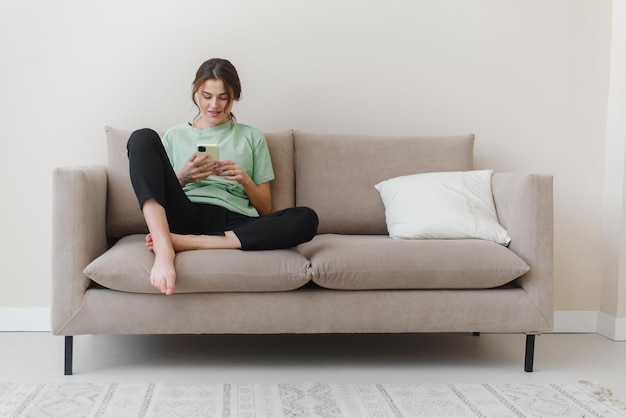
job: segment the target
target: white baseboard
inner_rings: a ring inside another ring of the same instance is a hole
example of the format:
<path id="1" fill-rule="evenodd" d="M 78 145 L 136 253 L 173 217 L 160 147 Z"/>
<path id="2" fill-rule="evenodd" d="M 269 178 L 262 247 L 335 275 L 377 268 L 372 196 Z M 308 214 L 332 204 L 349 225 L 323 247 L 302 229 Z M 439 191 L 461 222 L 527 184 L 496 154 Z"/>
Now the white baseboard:
<path id="1" fill-rule="evenodd" d="M 626 341 L 626 318 L 617 318 L 600 312 L 598 315 L 598 333 L 616 341 Z"/>
<path id="2" fill-rule="evenodd" d="M 597 333 L 616 341 L 626 341 L 626 318 L 617 318 L 598 311 L 556 311 L 554 317 L 554 329 L 551 333 Z M 50 308 L 0 308 L 0 332 L 50 332 Z"/>
<path id="3" fill-rule="evenodd" d="M 554 328 L 553 333 L 597 333 L 613 340 L 618 341 L 626 341 L 626 318 L 619 318 L 597 311 L 555 311 L 554 318 Z"/>

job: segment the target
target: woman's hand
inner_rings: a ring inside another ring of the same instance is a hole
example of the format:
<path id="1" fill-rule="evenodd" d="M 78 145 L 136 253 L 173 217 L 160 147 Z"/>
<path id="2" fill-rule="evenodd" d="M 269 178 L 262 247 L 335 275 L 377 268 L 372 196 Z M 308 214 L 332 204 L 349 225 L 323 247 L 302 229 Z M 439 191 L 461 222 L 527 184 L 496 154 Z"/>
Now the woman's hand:
<path id="1" fill-rule="evenodd" d="M 198 157 L 195 152 L 187 161 L 183 167 L 176 174 L 181 186 L 185 186 L 186 184 L 198 182 L 206 178 L 211 175 L 218 175 L 220 171 L 220 161 L 209 160 L 209 155 L 203 155 Z"/>
<path id="2" fill-rule="evenodd" d="M 245 187 L 247 183 L 251 183 L 253 181 L 244 170 L 242 170 L 238 163 L 233 161 L 227 160 L 225 161 L 219 161 L 218 164 L 219 167 L 217 171 L 219 175 L 228 180 L 235 181 L 241 184 Z"/>
<path id="3" fill-rule="evenodd" d="M 262 216 L 271 212 L 271 194 L 270 183 L 268 182 L 257 185 L 244 170 L 242 170 L 238 163 L 231 161 L 220 161 L 218 165 L 218 175 L 228 180 L 236 181 L 244 187 L 244 190 L 250 202 Z"/>

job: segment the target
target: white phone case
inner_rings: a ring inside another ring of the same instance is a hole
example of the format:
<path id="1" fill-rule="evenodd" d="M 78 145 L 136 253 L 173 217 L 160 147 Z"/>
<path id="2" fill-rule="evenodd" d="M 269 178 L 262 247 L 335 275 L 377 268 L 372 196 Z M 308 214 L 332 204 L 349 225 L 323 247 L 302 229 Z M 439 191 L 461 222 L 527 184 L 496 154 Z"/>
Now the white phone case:
<path id="1" fill-rule="evenodd" d="M 208 161 L 219 161 L 219 146 L 215 144 L 198 144 L 197 149 L 197 156 L 199 157 L 206 154 L 209 156 Z"/>

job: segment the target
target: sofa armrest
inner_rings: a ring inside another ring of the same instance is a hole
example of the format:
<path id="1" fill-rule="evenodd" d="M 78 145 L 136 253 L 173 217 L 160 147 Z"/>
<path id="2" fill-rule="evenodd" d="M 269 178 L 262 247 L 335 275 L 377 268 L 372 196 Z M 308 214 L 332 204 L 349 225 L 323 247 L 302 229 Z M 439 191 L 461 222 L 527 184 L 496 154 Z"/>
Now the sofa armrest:
<path id="1" fill-rule="evenodd" d="M 509 231 L 511 238 L 510 249 L 523 259 L 530 267 L 530 271 L 517 280 L 518 284 L 526 291 L 545 319 L 547 329 L 530 331 L 543 331 L 552 330 L 553 324 L 553 177 L 549 175 L 502 173 L 494 173 L 492 180 L 494 200 L 500 223 Z"/>
<path id="2" fill-rule="evenodd" d="M 107 178 L 106 167 L 64 167 L 55 169 L 53 173 L 53 213 L 52 244 L 52 297 L 51 320 L 53 333 L 63 335 L 63 327 L 81 307 L 83 296 L 91 281 L 83 274 L 83 269 L 94 259 L 107 250 L 107 240 L 105 228 L 106 218 Z"/>

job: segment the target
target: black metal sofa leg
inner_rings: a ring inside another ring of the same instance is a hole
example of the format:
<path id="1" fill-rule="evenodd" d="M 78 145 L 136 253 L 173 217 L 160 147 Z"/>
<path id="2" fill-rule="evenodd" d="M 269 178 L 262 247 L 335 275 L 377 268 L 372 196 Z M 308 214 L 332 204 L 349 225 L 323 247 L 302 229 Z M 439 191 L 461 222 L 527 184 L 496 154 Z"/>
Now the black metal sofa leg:
<path id="1" fill-rule="evenodd" d="M 65 336 L 65 347 L 64 370 L 64 375 L 73 375 L 73 336 Z"/>
<path id="2" fill-rule="evenodd" d="M 534 358 L 535 340 L 536 334 L 526 334 L 525 362 L 524 370 L 527 372 L 533 372 L 534 362 Z"/>
<path id="3" fill-rule="evenodd" d="M 535 334 L 526 334 L 525 361 L 524 370 L 527 372 L 533 372 L 534 364 Z M 73 336 L 65 336 L 65 348 L 64 371 L 65 375 L 73 375 Z M 475 331 L 474 336 L 478 336 L 481 334 Z"/>

